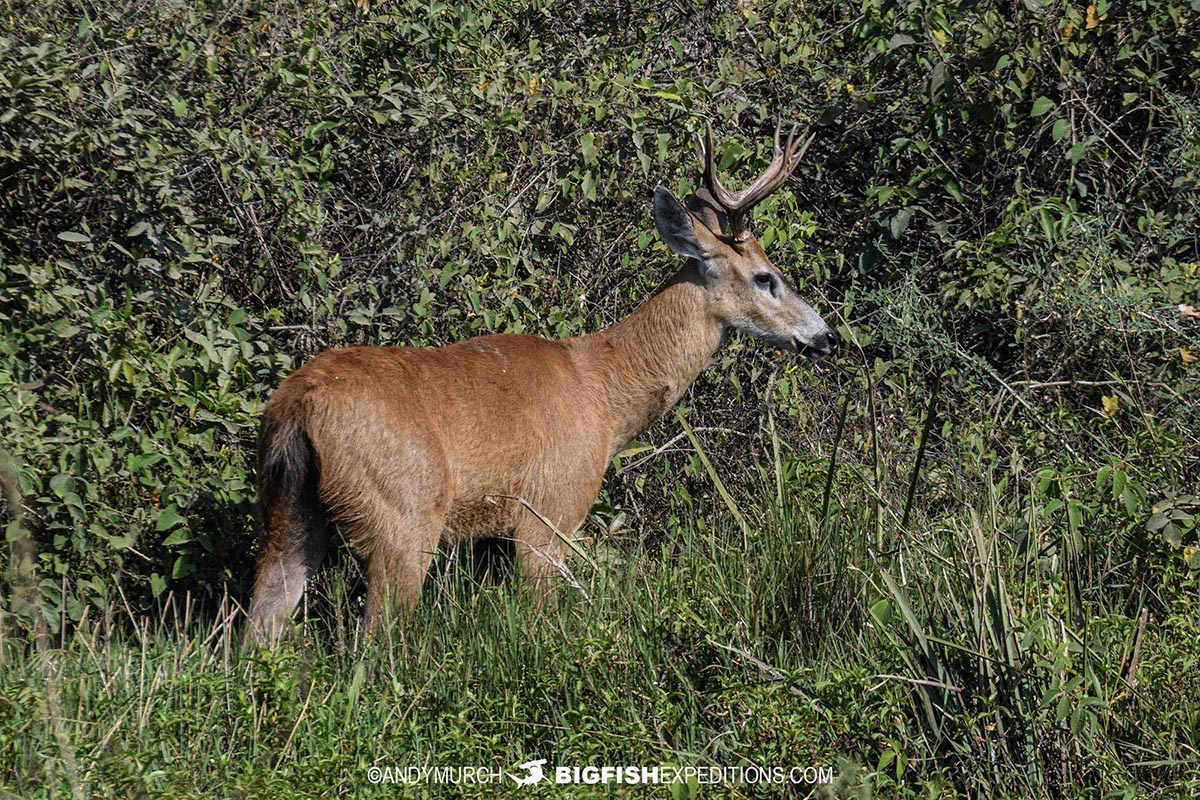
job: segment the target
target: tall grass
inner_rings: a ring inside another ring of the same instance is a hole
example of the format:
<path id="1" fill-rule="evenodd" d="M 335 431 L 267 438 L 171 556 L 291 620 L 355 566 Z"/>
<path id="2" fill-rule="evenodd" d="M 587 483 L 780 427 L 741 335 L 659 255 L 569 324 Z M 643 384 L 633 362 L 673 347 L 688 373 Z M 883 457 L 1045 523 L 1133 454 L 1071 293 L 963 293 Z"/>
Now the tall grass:
<path id="1" fill-rule="evenodd" d="M 511 579 L 477 578 L 464 551 L 443 554 L 416 617 L 369 645 L 356 645 L 356 565 L 348 558 L 320 577 L 306 618 L 276 652 L 243 648 L 241 611 L 232 599 L 202 610 L 185 598 L 169 598 L 155 620 L 114 607 L 89 613 L 39 657 L 25 642 L 7 638 L 0 684 L 0 762 L 9 790 L 25 796 L 396 796 L 397 787 L 368 783 L 369 766 L 478 766 L 509 768 L 538 757 L 553 765 L 656 764 L 740 766 L 811 765 L 835 767 L 836 782 L 817 791 L 836 796 L 1031 796 L 1136 795 L 1152 785 L 1196 786 L 1187 765 L 1196 755 L 1195 731 L 1158 704 L 1151 687 L 1138 685 L 1135 641 L 1149 636 L 1140 607 L 1081 597 L 1086 612 L 1077 618 L 1070 589 L 1077 559 L 1047 539 L 1017 551 L 1012 525 L 1038 515 L 1030 495 L 1000 486 L 966 487 L 957 509 L 934 519 L 909 500 L 910 475 L 877 493 L 884 514 L 862 501 L 864 476 L 850 471 L 824 485 L 788 485 L 778 470 L 752 499 L 728 497 L 743 521 L 704 527 L 686 523 L 666 532 L 659 552 L 625 551 L 606 541 L 585 542 L 593 558 L 572 563 L 575 585 L 560 584 L 551 607 L 539 614 Z M 407 787 L 419 795 L 494 796 L 496 786 Z M 724 787 L 721 796 L 761 797 L 764 786 Z M 892 551 L 876 551 L 881 520 Z M 553 785 L 525 790 L 549 797 Z M 828 516 L 814 512 L 828 494 Z"/>

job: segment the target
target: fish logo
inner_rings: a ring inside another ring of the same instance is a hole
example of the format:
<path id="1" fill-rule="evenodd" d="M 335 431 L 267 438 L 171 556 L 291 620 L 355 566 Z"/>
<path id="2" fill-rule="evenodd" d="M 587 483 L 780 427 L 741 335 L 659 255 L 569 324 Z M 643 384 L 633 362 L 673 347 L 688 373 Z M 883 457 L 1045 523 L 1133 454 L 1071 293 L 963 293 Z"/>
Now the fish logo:
<path id="1" fill-rule="evenodd" d="M 515 782 L 518 787 L 528 786 L 540 782 L 544 777 L 542 766 L 546 763 L 546 759 L 538 759 L 529 761 L 519 765 L 519 768 L 526 770 L 527 774 L 523 777 L 519 777 L 511 773 L 505 773 Z"/>

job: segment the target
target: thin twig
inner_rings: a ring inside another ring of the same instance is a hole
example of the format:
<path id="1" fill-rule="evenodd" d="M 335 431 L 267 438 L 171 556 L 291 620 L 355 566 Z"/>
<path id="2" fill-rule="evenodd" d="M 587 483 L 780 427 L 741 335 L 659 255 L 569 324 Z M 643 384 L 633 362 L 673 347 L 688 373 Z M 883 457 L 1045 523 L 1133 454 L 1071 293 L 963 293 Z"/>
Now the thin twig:
<path id="1" fill-rule="evenodd" d="M 665 452 L 680 440 L 686 437 L 687 433 L 681 432 L 646 455 L 631 463 L 624 465 L 613 473 L 619 475 L 637 468 Z M 694 433 L 703 433 L 714 432 L 746 436 L 750 435 L 745 432 L 722 427 L 708 426 L 693 428 Z"/>
<path id="2" fill-rule="evenodd" d="M 880 680 L 880 683 L 873 687 L 870 691 L 874 691 L 884 684 L 887 680 L 893 680 L 905 682 L 917 685 L 933 687 L 960 694 L 963 690 L 957 687 L 933 680 L 913 678 L 906 676 L 891 674 L 877 674 L 870 677 L 874 680 Z"/>
<path id="3" fill-rule="evenodd" d="M 577 555 L 583 559 L 597 574 L 600 570 L 599 565 L 578 545 L 573 536 L 566 535 L 550 520 L 536 509 L 523 497 L 513 495 L 491 494 L 484 496 L 484 500 L 494 503 L 499 499 L 504 499 L 514 501 L 522 505 L 550 530 L 559 539 Z M 529 549 L 556 567 L 568 584 L 579 591 L 586 601 L 591 604 L 591 598 L 567 566 L 564 560 L 545 553 L 542 549 L 525 542 Z"/>
<path id="4" fill-rule="evenodd" d="M 1130 687 L 1136 689 L 1139 683 L 1136 674 L 1139 665 L 1144 632 L 1147 624 L 1149 609 L 1143 606 L 1139 619 L 1134 645 L 1133 652 L 1131 656 L 1129 667 L 1126 674 L 1126 680 Z"/>
<path id="5" fill-rule="evenodd" d="M 1079 104 L 1084 110 L 1090 116 L 1104 128 L 1133 158 L 1137 164 L 1143 167 L 1161 181 L 1167 182 L 1165 177 L 1154 167 L 1145 163 L 1143 157 L 1118 135 L 1109 124 L 1087 105 L 1076 93 L 1072 92 L 1072 100 Z"/>
<path id="6" fill-rule="evenodd" d="M 1066 380 L 1046 381 L 1020 380 L 1010 382 L 1010 386 L 1019 386 L 1029 389 L 1036 389 L 1051 388 L 1065 386 L 1104 386 L 1123 385 L 1122 381 L 1110 380 L 1099 381 L 1081 380 Z"/>
<path id="7" fill-rule="evenodd" d="M 1080 456 L 1071 446 L 1064 436 L 1052 425 L 1044 419 L 1037 409 L 1018 392 L 1014 389 L 1011 384 L 1003 379 L 996 370 L 988 366 L 987 370 L 993 379 L 1030 413 L 1034 421 L 1048 433 L 1059 440 L 1064 450 L 1076 460 L 1081 460 Z M 971 356 L 959 343 L 953 342 L 954 347 L 959 357 L 969 360 L 973 360 Z"/>
<path id="8" fill-rule="evenodd" d="M 772 682 L 784 684 L 790 693 L 806 700 L 814 711 L 823 717 L 828 719 L 832 716 L 816 699 L 795 685 L 787 681 L 786 676 L 776 669 L 760 659 L 739 648 L 718 642 L 707 636 L 706 641 L 713 646 L 727 651 L 737 656 L 742 660 L 754 666 L 770 678 Z"/>

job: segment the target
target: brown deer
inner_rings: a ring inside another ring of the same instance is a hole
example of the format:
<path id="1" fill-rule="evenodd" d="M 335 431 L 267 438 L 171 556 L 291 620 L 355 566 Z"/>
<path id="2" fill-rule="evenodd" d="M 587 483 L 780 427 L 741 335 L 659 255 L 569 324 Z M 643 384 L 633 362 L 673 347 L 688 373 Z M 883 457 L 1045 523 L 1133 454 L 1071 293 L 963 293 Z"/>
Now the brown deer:
<path id="1" fill-rule="evenodd" d="M 417 602 L 434 553 L 444 543 L 507 537 L 514 541 L 523 584 L 535 584 L 557 572 L 567 545 L 593 504 L 612 456 L 675 404 L 710 361 L 732 327 L 813 358 L 834 353 L 842 340 L 776 270 L 747 226 L 751 209 L 786 182 L 812 140 L 797 142 L 795 127 L 783 145 L 776 127 L 774 158 L 762 175 L 742 192 L 729 192 L 717 178 L 711 129 L 699 146 L 705 181 L 684 207 L 665 187 L 654 189 L 654 221 L 666 245 L 688 260 L 659 292 L 622 321 L 591 335 L 554 341 L 528 335 L 488 335 L 437 348 L 355 347 L 324 352 L 289 377 L 267 404 L 261 428 L 258 472 L 262 543 L 250 613 L 253 635 L 274 643 L 294 613 L 308 580 L 325 556 L 335 526 L 366 565 L 366 630 L 375 630 L 387 609 L 408 610 Z"/>

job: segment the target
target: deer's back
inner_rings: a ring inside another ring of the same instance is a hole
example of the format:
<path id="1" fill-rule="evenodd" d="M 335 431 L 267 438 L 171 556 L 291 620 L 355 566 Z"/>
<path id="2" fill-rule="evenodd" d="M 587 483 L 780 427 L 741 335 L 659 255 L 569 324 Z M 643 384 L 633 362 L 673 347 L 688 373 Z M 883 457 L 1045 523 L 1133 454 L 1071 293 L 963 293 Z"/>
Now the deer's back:
<path id="1" fill-rule="evenodd" d="M 544 495 L 597 489 L 607 461 L 611 431 L 605 415 L 602 393 L 570 340 L 552 341 L 525 335 L 495 335 L 475 338 L 441 348 L 357 347 L 327 351 L 312 360 L 287 379 L 268 404 L 266 416 L 299 415 L 317 457 L 325 501 L 352 508 L 359 492 L 377 490 L 389 498 L 403 498 L 414 492 L 447 492 L 454 498 L 450 518 L 463 530 L 496 526 L 491 503 L 481 504 L 486 495 L 515 495 L 536 504 Z"/>

